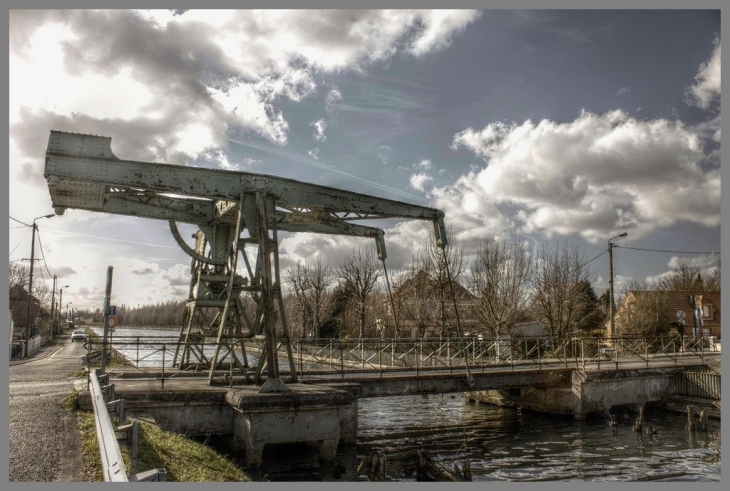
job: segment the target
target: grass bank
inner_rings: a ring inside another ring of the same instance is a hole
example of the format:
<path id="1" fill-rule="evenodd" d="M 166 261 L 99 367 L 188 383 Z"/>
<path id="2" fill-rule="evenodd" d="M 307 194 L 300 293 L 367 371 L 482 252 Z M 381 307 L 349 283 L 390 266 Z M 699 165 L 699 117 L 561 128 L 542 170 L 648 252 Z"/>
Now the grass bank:
<path id="1" fill-rule="evenodd" d="M 164 468 L 167 473 L 167 481 L 174 482 L 250 482 L 250 478 L 241 468 L 224 456 L 205 445 L 178 434 L 162 430 L 151 424 L 140 422 L 137 461 L 137 473 L 157 468 Z M 85 473 L 91 481 L 103 482 L 100 457 L 93 412 L 81 411 L 78 405 L 78 391 L 66 398 L 64 406 L 67 410 L 76 411 L 79 417 L 79 429 L 82 434 L 82 446 L 85 457 Z M 128 473 L 130 468 L 129 448 L 122 444 L 121 448 Z"/>

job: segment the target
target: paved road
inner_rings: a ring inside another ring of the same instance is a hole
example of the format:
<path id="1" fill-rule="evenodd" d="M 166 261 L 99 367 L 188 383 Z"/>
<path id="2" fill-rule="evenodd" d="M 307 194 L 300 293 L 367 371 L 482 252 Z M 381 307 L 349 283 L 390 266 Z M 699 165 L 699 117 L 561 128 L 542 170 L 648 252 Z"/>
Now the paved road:
<path id="1" fill-rule="evenodd" d="M 81 342 L 72 342 L 69 335 L 63 335 L 48 343 L 28 359 L 19 361 L 10 360 L 9 375 L 9 482 L 43 482 L 64 481 L 69 482 L 88 481 L 83 472 L 84 460 L 81 449 L 81 437 L 77 427 L 78 417 L 60 407 L 63 401 L 81 381 L 72 374 L 81 367 L 80 358 L 85 352 Z"/>

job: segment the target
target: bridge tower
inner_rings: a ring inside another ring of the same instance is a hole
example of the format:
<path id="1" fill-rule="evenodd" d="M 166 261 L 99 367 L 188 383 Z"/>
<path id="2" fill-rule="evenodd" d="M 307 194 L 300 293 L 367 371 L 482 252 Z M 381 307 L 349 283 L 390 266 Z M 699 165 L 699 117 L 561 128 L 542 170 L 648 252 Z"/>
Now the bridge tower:
<path id="1" fill-rule="evenodd" d="M 384 262 L 386 255 L 383 230 L 354 222 L 390 218 L 426 220 L 433 223 L 437 244 L 447 246 L 443 212 L 434 209 L 269 175 L 117 159 L 112 151 L 110 137 L 51 131 L 46 154 L 44 173 L 56 215 L 72 208 L 168 221 L 175 241 L 192 258 L 190 292 L 174 358 L 178 367 L 203 366 L 209 370 L 209 384 L 220 383 L 233 373 L 249 377 L 246 343 L 263 336 L 263 345 L 253 381 L 258 384 L 266 367 L 266 378 L 259 391 L 287 391 L 286 385 L 279 377 L 279 351 L 286 353 L 292 382 L 296 381 L 290 338 L 283 307 L 278 249 L 278 232 L 306 232 L 355 236 L 375 239 L 379 259 Z M 178 230 L 177 223 L 196 224 L 195 247 L 189 246 Z M 249 316 L 241 301 L 242 295 L 248 295 L 254 306 L 254 314 Z M 240 257 L 246 269 L 238 267 Z M 256 261 L 249 260 L 248 249 Z"/>

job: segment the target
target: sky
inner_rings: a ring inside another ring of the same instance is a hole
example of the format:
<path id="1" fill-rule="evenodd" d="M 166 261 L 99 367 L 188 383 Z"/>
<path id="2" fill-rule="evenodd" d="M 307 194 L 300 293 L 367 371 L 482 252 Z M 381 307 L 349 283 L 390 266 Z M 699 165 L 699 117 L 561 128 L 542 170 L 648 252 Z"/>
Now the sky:
<path id="1" fill-rule="evenodd" d="M 720 262 L 720 143 L 721 137 L 720 82 L 721 39 L 719 10 L 185 10 L 11 10 L 9 17 L 9 262 L 29 259 L 32 235 L 27 224 L 54 211 L 42 169 L 50 130 L 110 136 L 117 158 L 275 175 L 440 209 L 469 257 L 484 240 L 525 241 L 535 247 L 577 247 L 594 271 L 593 286 L 599 296 L 608 286 L 607 240 L 626 231 L 612 252 L 616 291 L 632 281 L 656 280 L 683 261 L 708 271 Z M 186 298 L 190 279 L 190 259 L 176 244 L 166 222 L 70 209 L 61 216 L 39 219 L 35 275 L 47 280 L 56 274 L 66 302 L 77 308 L 101 308 L 108 266 L 114 266 L 112 304 L 134 306 Z M 334 265 L 358 246 L 372 246 L 364 239 L 306 234 L 280 236 L 282 267 L 321 256 Z M 375 224 L 385 230 L 389 270 L 405 265 L 433 231 L 429 223 L 389 221 Z"/>

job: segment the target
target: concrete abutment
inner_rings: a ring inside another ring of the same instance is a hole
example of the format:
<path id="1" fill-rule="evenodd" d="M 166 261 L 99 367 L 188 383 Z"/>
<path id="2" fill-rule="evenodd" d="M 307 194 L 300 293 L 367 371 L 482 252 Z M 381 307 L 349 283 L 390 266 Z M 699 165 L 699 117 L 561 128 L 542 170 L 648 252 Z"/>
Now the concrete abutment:
<path id="1" fill-rule="evenodd" d="M 153 422 L 163 430 L 190 436 L 218 435 L 224 438 L 235 453 L 244 452 L 247 466 L 252 468 L 261 466 L 263 452 L 266 445 L 306 442 L 317 446 L 321 463 L 334 462 L 339 443 L 350 444 L 355 443 L 357 434 L 357 396 L 350 390 L 344 390 L 327 386 L 291 384 L 288 392 L 258 393 L 258 387 L 236 388 L 208 388 L 201 390 L 162 390 L 158 387 L 154 390 L 143 390 L 142 381 L 136 383 L 141 386 L 134 390 L 126 380 L 125 389 L 116 393 L 125 399 L 125 409 L 130 417 Z M 91 409 L 91 404 L 88 393 L 82 393 L 79 398 L 82 409 Z"/>
<path id="2" fill-rule="evenodd" d="M 568 382 L 556 387 L 525 387 L 503 390 L 474 391 L 466 393 L 469 399 L 499 406 L 519 408 L 561 415 L 572 416 L 577 419 L 582 419 L 591 414 L 607 414 L 613 406 L 622 406 L 633 405 L 641 408 L 645 403 L 665 401 L 672 393 L 671 380 L 677 371 L 675 367 L 637 370 L 573 370 Z"/>

